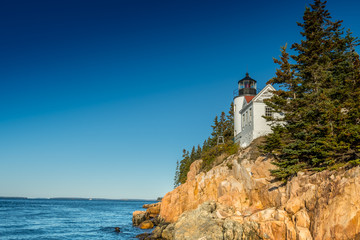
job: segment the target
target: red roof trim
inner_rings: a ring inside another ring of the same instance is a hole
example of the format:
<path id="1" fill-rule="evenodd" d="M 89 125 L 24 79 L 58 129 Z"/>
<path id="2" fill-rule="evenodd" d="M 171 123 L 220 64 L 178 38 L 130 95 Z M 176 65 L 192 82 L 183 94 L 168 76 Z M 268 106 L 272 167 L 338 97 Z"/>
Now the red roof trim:
<path id="1" fill-rule="evenodd" d="M 245 98 L 248 104 L 255 96 L 245 96 Z"/>

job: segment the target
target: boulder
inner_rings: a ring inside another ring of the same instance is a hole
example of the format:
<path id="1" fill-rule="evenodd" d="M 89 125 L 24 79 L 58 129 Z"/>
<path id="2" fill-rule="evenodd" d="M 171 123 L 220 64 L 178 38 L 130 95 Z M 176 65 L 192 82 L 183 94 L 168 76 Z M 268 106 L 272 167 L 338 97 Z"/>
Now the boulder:
<path id="1" fill-rule="evenodd" d="M 261 239 L 256 230 L 259 226 L 251 222 L 247 222 L 242 224 L 230 218 L 225 219 L 217 217 L 217 210 L 222 209 L 227 209 L 229 214 L 230 209 L 222 205 L 212 201 L 203 203 L 196 210 L 188 211 L 181 215 L 179 219 L 176 223 L 168 225 L 163 231 L 162 236 L 163 238 L 171 240 L 180 240 L 184 239 L 191 240 L 207 239 L 216 240 L 229 240 L 246 239 L 259 240 Z"/>
<path id="2" fill-rule="evenodd" d="M 147 207 L 146 213 L 148 213 L 150 217 L 154 217 L 158 215 L 159 215 L 160 211 L 160 209 L 161 205 L 159 203 L 158 205 L 152 206 L 148 208 Z"/>
<path id="3" fill-rule="evenodd" d="M 142 229 L 150 229 L 154 227 L 154 226 L 153 222 L 149 220 L 146 220 L 144 221 L 138 226 Z"/>
<path id="4" fill-rule="evenodd" d="M 152 232 L 152 233 L 151 237 L 155 239 L 157 239 L 161 238 L 163 230 L 167 227 L 168 224 L 164 224 L 156 227 L 155 228 Z"/>
<path id="5" fill-rule="evenodd" d="M 151 220 L 155 226 L 157 226 L 165 223 L 163 218 L 159 215 L 156 215 L 155 217 L 151 219 Z"/>
<path id="6" fill-rule="evenodd" d="M 214 211 L 216 206 L 214 202 L 208 202 L 201 205 L 197 210 L 187 212 L 180 216 L 179 220 L 175 223 L 174 239 L 186 239 L 190 240 L 205 239 L 211 239 L 215 240 L 219 239 L 223 239 L 223 231 L 222 224 L 216 221 L 212 214 Z"/>
<path id="7" fill-rule="evenodd" d="M 145 240 L 150 239 L 148 238 L 152 235 L 149 233 L 143 233 L 138 235 L 135 237 L 141 240 Z"/>
<path id="8" fill-rule="evenodd" d="M 173 240 L 174 238 L 174 226 L 175 228 L 174 224 L 169 224 L 162 232 L 162 233 L 161 237 L 167 240 Z"/>
<path id="9" fill-rule="evenodd" d="M 146 220 L 146 212 L 144 211 L 135 211 L 134 213 L 133 211 L 133 216 L 132 221 L 134 226 L 138 226 L 139 225 L 144 221 Z"/>
<path id="10" fill-rule="evenodd" d="M 158 203 L 149 204 L 145 204 L 144 203 L 143 208 L 147 209 L 152 207 L 156 207 L 161 205 L 161 202 L 156 202 Z"/>

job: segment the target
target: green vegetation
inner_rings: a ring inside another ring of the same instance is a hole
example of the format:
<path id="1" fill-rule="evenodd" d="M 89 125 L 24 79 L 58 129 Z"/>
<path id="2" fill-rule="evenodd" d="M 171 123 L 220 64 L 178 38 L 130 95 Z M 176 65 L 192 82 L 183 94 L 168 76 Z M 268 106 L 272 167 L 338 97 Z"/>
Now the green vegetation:
<path id="1" fill-rule="evenodd" d="M 332 21 L 329 13 L 325 8 L 325 3 L 320 0 L 316 0 L 304 11 L 303 22 L 298 24 L 302 29 L 303 40 L 299 43 L 292 44 L 291 48 L 296 54 L 289 56 L 286 45 L 282 47 L 280 59 L 273 60 L 281 67 L 276 71 L 276 76 L 267 83 L 278 85 L 279 90 L 275 91 L 274 96 L 265 103 L 272 108 L 275 113 L 283 113 L 283 118 L 270 117 L 266 119 L 272 122 L 273 133 L 266 137 L 266 142 L 262 149 L 266 152 L 274 154 L 275 159 L 274 163 L 278 168 L 272 172 L 273 175 L 285 181 L 298 172 L 304 170 L 320 171 L 326 169 L 332 169 L 345 166 L 351 166 L 360 164 L 360 67 L 359 55 L 355 52 L 355 47 L 359 45 L 358 39 L 354 37 L 348 29 L 345 33 L 341 25 L 342 21 Z"/>
<path id="2" fill-rule="evenodd" d="M 216 116 L 213 123 L 211 136 L 205 140 L 201 148 L 199 144 L 196 149 L 194 145 L 190 153 L 185 148 L 183 151 L 182 160 L 177 162 L 177 165 L 174 180 L 174 188 L 185 182 L 187 178 L 187 174 L 190 170 L 190 166 L 195 160 L 202 159 L 203 161 L 202 166 L 202 170 L 208 171 L 213 165 L 217 163 L 216 160 L 222 156 L 232 155 L 238 151 L 238 147 L 233 141 L 233 134 L 234 130 L 233 119 L 233 103 L 231 103 L 231 107 L 227 116 L 223 111 L 220 116 L 221 117 Z"/>

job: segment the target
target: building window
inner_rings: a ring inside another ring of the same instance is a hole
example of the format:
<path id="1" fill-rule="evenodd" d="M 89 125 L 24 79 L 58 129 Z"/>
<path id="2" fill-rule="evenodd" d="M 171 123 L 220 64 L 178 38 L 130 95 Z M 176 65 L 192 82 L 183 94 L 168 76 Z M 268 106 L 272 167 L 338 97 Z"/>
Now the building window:
<path id="1" fill-rule="evenodd" d="M 265 109 L 265 116 L 268 117 L 272 117 L 272 109 L 270 107 L 266 106 Z"/>
<path id="2" fill-rule="evenodd" d="M 252 108 L 250 108 L 249 111 L 249 121 L 251 124 L 252 120 Z"/>
<path id="3" fill-rule="evenodd" d="M 247 125 L 249 122 L 249 118 L 248 111 L 246 111 L 246 121 Z"/>
<path id="4" fill-rule="evenodd" d="M 245 118 L 245 114 L 243 114 L 242 117 L 242 128 L 244 131 L 244 124 Z"/>

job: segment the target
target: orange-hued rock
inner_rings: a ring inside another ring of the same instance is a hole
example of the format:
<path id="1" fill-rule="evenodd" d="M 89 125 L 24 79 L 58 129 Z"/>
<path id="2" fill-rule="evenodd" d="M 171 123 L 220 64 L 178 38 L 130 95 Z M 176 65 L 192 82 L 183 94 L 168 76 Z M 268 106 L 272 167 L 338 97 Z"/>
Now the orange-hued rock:
<path id="1" fill-rule="evenodd" d="M 134 217 L 139 214 L 143 214 L 146 212 L 144 211 L 134 211 L 133 213 L 133 217 Z"/>
<path id="2" fill-rule="evenodd" d="M 148 208 L 147 207 L 146 213 L 148 213 L 150 217 L 154 217 L 158 215 L 160 212 L 160 210 L 161 204 L 158 204 L 151 206 Z"/>
<path id="3" fill-rule="evenodd" d="M 222 204 L 233 207 L 241 212 L 244 211 L 244 215 L 268 206 L 280 205 L 281 201 L 280 189 L 273 183 L 274 189 L 268 192 L 269 183 L 267 179 L 269 179 L 269 173 L 263 169 L 269 169 L 273 167 L 269 162 L 260 156 L 253 164 L 245 159 L 241 165 L 239 162 L 239 156 L 230 156 L 226 161 L 212 169 L 206 173 L 199 171 L 201 164 L 201 160 L 195 161 L 191 166 L 188 175 L 188 179 L 186 182 L 164 196 L 160 214 L 166 221 L 172 222 L 176 221 L 180 214 L 187 210 L 194 209 L 202 203 L 210 200 L 214 200 Z M 246 156 L 246 152 L 242 155 Z"/>
<path id="4" fill-rule="evenodd" d="M 142 224 L 140 223 L 146 220 L 146 212 L 144 211 L 135 211 L 134 210 L 132 219 L 133 225 L 138 226 L 136 225 Z"/>
<path id="5" fill-rule="evenodd" d="M 229 207 L 231 211 L 220 209 L 214 211 L 213 216 L 220 221 L 230 219 L 244 226 L 255 224 L 256 234 L 265 239 L 304 239 L 308 240 L 353 239 L 360 239 L 360 166 L 348 170 L 332 171 L 325 171 L 318 173 L 312 173 L 300 172 L 286 184 L 276 181 L 270 175 L 269 170 L 275 168 L 271 163 L 272 159 L 254 154 L 255 150 L 251 146 L 238 154 L 230 156 L 222 163 L 214 167 L 208 172 L 200 172 L 201 160 L 196 161 L 191 165 L 186 182 L 164 196 L 161 205 L 160 214 L 165 221 L 175 223 L 185 211 L 193 210 L 205 202 L 214 201 L 221 206 Z M 175 232 L 181 231 L 175 226 Z"/>
<path id="6" fill-rule="evenodd" d="M 259 235 L 266 239 L 291 239 L 296 240 L 296 232 L 295 227 L 288 214 L 284 210 L 280 210 L 273 208 L 267 208 L 267 209 L 257 212 L 248 217 L 246 220 L 249 221 L 255 222 L 259 224 Z"/>
<path id="7" fill-rule="evenodd" d="M 356 167 L 346 171 L 335 172 L 333 171 L 326 171 L 311 175 L 301 175 L 296 177 L 289 182 L 288 186 L 291 187 L 295 183 L 301 183 L 294 193 L 290 195 L 290 200 L 297 198 L 303 198 L 305 207 L 302 210 L 307 212 L 310 219 L 310 229 L 313 239 L 360 239 L 360 168 Z"/>
<path id="8" fill-rule="evenodd" d="M 297 227 L 309 228 L 310 226 L 310 220 L 309 216 L 307 212 L 307 210 L 303 209 L 299 211 L 294 215 L 293 216 L 293 221 Z"/>
<path id="9" fill-rule="evenodd" d="M 142 229 L 150 229 L 154 227 L 154 224 L 151 222 L 153 221 L 147 220 L 143 222 L 138 226 Z"/>
<path id="10" fill-rule="evenodd" d="M 143 208 L 147 209 L 151 207 L 156 207 L 162 204 L 160 203 L 162 202 L 156 202 L 158 203 L 149 204 L 145 204 L 144 203 Z"/>

